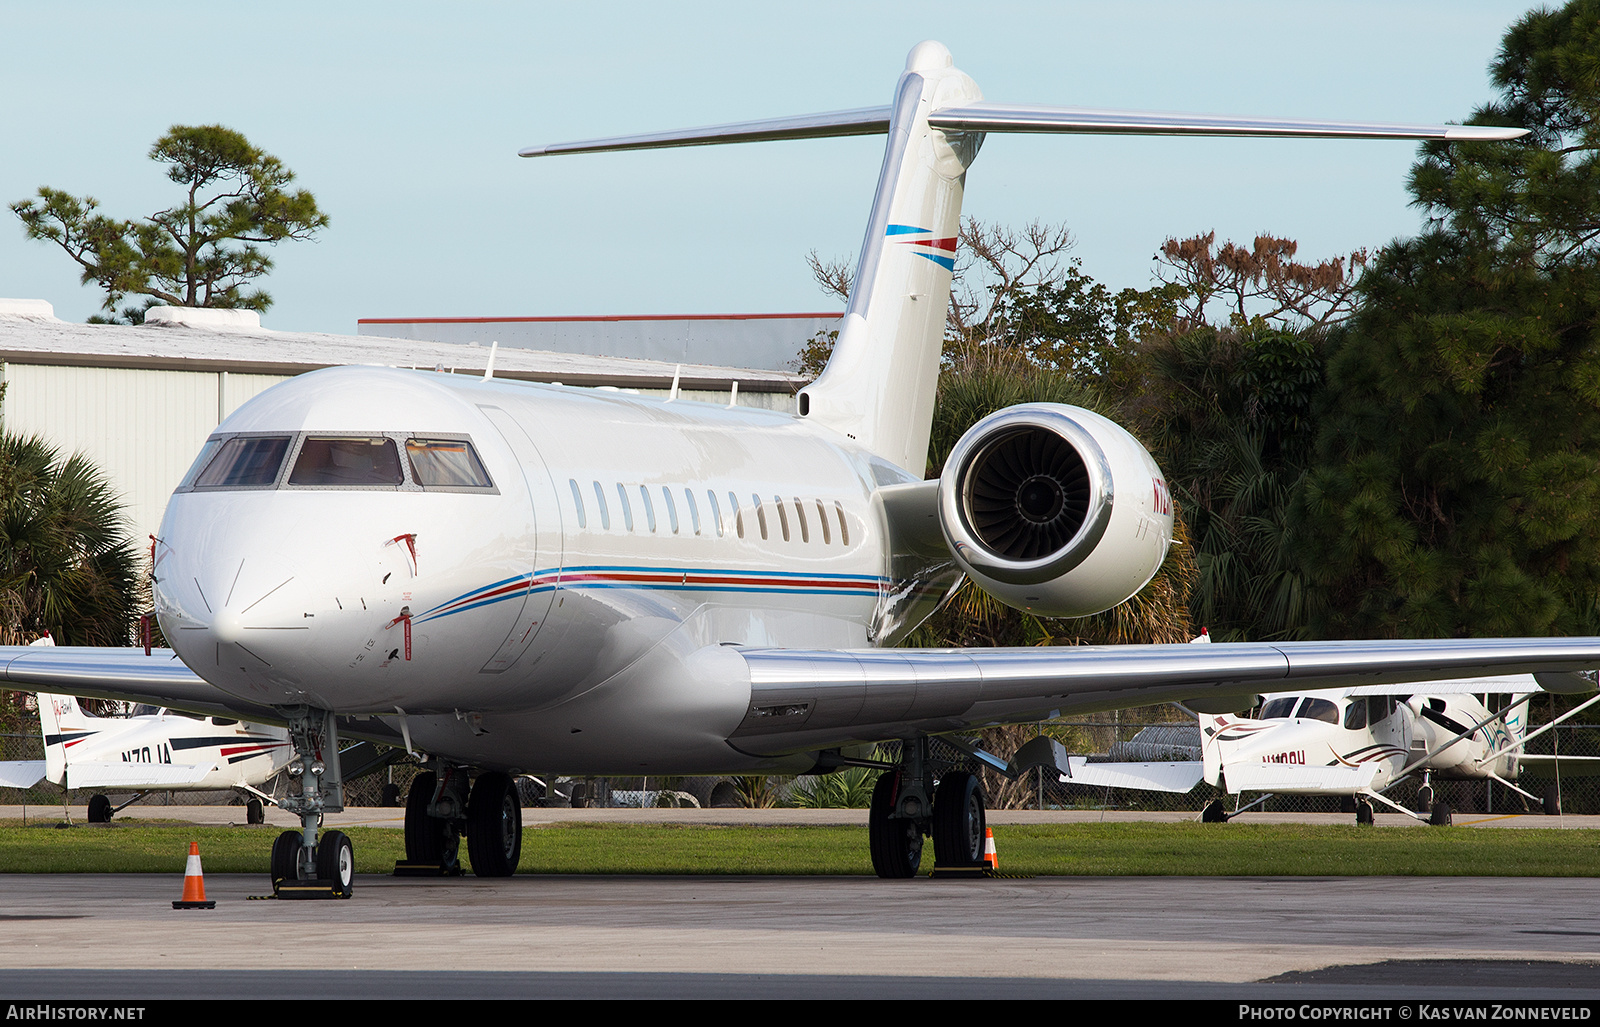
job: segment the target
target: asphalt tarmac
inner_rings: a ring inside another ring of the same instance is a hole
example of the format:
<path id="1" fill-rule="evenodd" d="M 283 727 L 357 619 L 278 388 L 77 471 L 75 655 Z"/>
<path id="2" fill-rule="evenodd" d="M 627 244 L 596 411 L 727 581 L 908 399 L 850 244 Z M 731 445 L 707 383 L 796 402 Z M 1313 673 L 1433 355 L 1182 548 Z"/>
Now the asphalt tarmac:
<path id="1" fill-rule="evenodd" d="M 171 875 L 0 875 L 0 1007 L 7 1000 L 602 998 L 1042 998 L 1387 1001 L 1487 1000 L 1536 1002 L 1600 1000 L 1600 879 L 1328 878 L 1071 878 L 883 881 L 865 877 L 532 877 L 437 880 L 360 876 L 350 901 L 272 901 L 266 875 L 207 875 L 214 911 L 174 911 L 182 879 Z M 238 820 L 237 808 L 145 807 L 164 816 L 202 822 Z M 398 822 L 399 810 L 357 810 L 329 818 L 330 824 Z M 529 811 L 528 817 L 619 819 L 652 811 Z M 800 822 L 793 811 L 756 811 L 775 822 Z M 1523 826 L 1553 826 L 1556 818 L 1522 817 Z M 749 816 L 752 811 L 698 811 L 697 816 Z"/>

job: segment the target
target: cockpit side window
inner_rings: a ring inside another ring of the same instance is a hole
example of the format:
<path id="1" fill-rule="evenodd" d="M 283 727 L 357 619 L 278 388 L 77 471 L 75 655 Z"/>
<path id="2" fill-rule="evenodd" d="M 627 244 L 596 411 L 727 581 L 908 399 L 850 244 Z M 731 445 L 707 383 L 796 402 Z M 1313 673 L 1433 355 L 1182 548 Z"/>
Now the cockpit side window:
<path id="1" fill-rule="evenodd" d="M 195 478 L 194 488 L 223 488 L 270 487 L 275 483 L 291 440 L 290 436 L 240 436 L 226 440 L 217 448 L 215 456 Z"/>
<path id="2" fill-rule="evenodd" d="M 477 488 L 489 487 L 493 484 L 470 442 L 464 440 L 412 438 L 406 441 L 406 452 L 415 482 L 424 487 Z"/>
<path id="3" fill-rule="evenodd" d="M 1347 729 L 1354 730 L 1364 729 L 1368 724 L 1368 700 L 1358 698 L 1350 700 L 1346 709 L 1343 726 Z"/>
<path id="4" fill-rule="evenodd" d="M 403 484 L 403 474 L 394 441 L 386 437 L 310 436 L 305 439 L 288 481 L 289 485 L 346 487 L 355 486 L 382 486 L 395 487 Z"/>

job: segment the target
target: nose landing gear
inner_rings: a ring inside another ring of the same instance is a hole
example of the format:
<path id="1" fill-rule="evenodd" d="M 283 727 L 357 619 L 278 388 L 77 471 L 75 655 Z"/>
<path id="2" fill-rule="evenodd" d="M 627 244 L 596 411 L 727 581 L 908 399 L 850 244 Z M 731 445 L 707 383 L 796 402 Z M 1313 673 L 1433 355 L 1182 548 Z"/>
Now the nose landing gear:
<path id="1" fill-rule="evenodd" d="M 319 842 L 317 834 L 324 813 L 344 810 L 335 716 L 330 711 L 304 706 L 279 708 L 288 723 L 290 739 L 297 754 L 287 769 L 292 783 L 297 781 L 300 790 L 279 802 L 280 808 L 300 816 L 302 827 L 300 831 L 286 831 L 278 836 L 272 848 L 270 870 L 274 895 L 279 898 L 350 898 L 353 888 L 353 847 L 348 837 L 339 831 L 324 831 Z"/>

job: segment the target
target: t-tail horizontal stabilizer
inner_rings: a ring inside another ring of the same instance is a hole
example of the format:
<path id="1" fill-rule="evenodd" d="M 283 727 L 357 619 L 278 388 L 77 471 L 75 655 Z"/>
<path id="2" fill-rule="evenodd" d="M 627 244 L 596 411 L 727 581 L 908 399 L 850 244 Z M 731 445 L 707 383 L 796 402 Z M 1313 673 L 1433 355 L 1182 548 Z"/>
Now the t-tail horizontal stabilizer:
<path id="1" fill-rule="evenodd" d="M 520 151 L 522 157 L 884 133 L 889 137 L 849 300 L 830 361 L 821 376 L 798 395 L 797 407 L 802 418 L 845 436 L 920 480 L 924 471 L 967 170 L 988 132 L 1472 140 L 1509 139 L 1526 133 L 1519 129 L 1144 112 L 986 102 L 974 80 L 955 68 L 948 49 L 930 40 L 912 48 L 890 105 L 530 147 Z"/>

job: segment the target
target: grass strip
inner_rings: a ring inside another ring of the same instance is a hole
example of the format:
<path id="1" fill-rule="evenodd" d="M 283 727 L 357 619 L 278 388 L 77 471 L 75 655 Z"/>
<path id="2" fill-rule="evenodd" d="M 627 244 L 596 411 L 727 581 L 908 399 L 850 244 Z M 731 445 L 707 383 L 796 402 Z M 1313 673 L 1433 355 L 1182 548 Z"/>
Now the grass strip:
<path id="1" fill-rule="evenodd" d="M 994 830 L 1003 873 L 1021 876 L 1399 876 L 1600 877 L 1600 830 L 1369 827 L 1286 824 L 1133 823 L 1006 826 Z M 807 875 L 871 875 L 865 829 L 843 826 L 763 827 L 577 824 L 526 829 L 519 874 Z M 265 873 L 275 828 L 175 825 L 145 821 L 59 828 L 0 821 L 0 873 L 182 873 L 190 841 L 198 842 L 207 873 Z M 358 873 L 389 873 L 403 854 L 403 834 L 394 829 L 350 827 Z M 932 845 L 924 849 L 924 870 L 932 866 Z"/>

